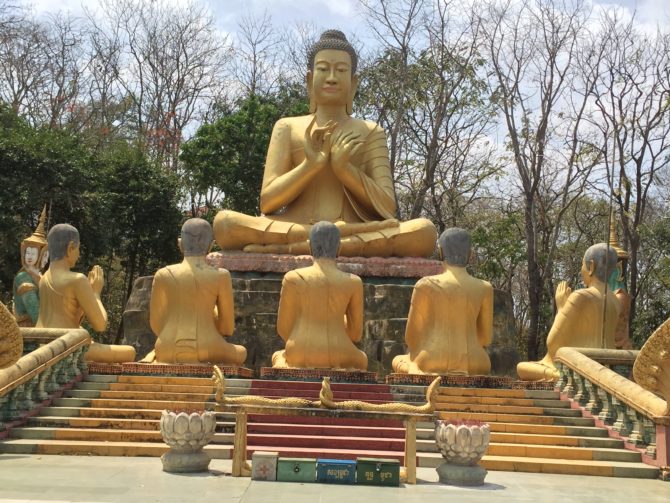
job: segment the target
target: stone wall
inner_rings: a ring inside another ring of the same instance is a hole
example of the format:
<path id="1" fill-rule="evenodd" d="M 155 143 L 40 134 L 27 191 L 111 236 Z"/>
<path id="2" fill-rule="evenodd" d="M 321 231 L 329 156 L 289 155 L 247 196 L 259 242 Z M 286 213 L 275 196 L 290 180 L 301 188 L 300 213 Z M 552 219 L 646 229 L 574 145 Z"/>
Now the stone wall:
<path id="1" fill-rule="evenodd" d="M 270 366 L 273 352 L 284 348 L 284 343 L 276 333 L 276 323 L 282 274 L 277 272 L 262 273 L 239 271 L 232 271 L 235 307 L 235 333 L 228 341 L 246 346 L 248 356 L 244 366 L 257 370 L 265 366 Z M 396 355 L 405 353 L 404 336 L 407 314 L 409 309 L 414 280 L 406 278 L 363 278 L 365 292 L 365 317 L 363 338 L 359 346 L 367 353 L 369 361 L 368 370 L 376 372 L 381 376 L 391 372 L 391 361 Z M 520 360 L 515 348 L 513 312 L 511 298 L 503 292 L 495 290 L 494 339 L 489 351 L 493 366 L 492 373 L 499 375 L 515 375 L 516 363 Z M 124 344 L 132 344 L 137 350 L 138 357 L 142 357 L 153 348 L 155 337 L 151 331 L 148 322 L 152 276 L 137 279 L 123 316 Z"/>

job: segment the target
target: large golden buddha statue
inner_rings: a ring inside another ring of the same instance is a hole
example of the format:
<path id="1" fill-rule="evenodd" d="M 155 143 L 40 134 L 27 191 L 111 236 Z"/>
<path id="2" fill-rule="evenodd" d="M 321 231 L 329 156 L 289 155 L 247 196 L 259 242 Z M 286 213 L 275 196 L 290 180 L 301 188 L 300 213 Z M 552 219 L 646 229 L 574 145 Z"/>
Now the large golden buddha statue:
<path id="1" fill-rule="evenodd" d="M 104 274 L 102 269 L 97 265 L 92 268 L 87 277 L 82 274 L 71 271 L 80 257 L 80 242 L 78 230 L 69 224 L 59 224 L 50 229 L 47 237 L 51 258 L 49 268 L 40 280 L 39 287 L 40 306 L 36 328 L 79 328 L 84 316 L 94 331 L 101 332 L 107 328 L 107 314 L 100 298 L 100 294 L 104 285 Z M 135 357 L 135 349 L 131 346 L 110 345 L 93 342 L 85 356 L 86 361 L 110 363 L 120 363 L 133 361 Z"/>
<path id="2" fill-rule="evenodd" d="M 308 53 L 307 85 L 310 98 L 310 115 L 280 119 L 275 125 L 269 145 L 261 191 L 260 204 L 263 216 L 250 216 L 231 211 L 221 211 L 214 220 L 214 233 L 218 244 L 225 250 L 243 250 L 247 252 L 309 254 L 308 234 L 313 224 L 320 221 L 330 221 L 338 226 L 342 238 L 340 256 L 429 256 L 433 250 L 436 232 L 433 224 L 425 218 L 400 223 L 396 219 L 396 203 L 385 133 L 377 124 L 351 117 L 353 99 L 357 86 L 357 54 L 341 31 L 330 30 L 323 33 Z"/>
<path id="3" fill-rule="evenodd" d="M 34 233 L 22 241 L 20 246 L 22 267 L 16 275 L 13 284 L 13 312 L 20 327 L 34 327 L 39 314 L 39 283 L 42 276 L 41 272 L 48 261 L 48 248 L 45 229 L 46 215 L 46 204 L 39 218 L 38 225 Z"/>
<path id="4" fill-rule="evenodd" d="M 272 358 L 273 367 L 286 368 L 318 368 L 367 370 L 367 355 L 353 344 L 362 338 L 363 314 L 363 285 L 360 277 L 338 270 L 335 260 L 340 243 L 340 234 L 338 228 L 330 222 L 320 222 L 311 227 L 310 234 L 311 251 L 314 258 L 314 265 L 290 271 L 283 278 L 277 321 L 277 332 L 286 343 L 285 350 L 275 352 Z"/>
<path id="5" fill-rule="evenodd" d="M 243 346 L 228 343 L 224 338 L 232 335 L 234 328 L 234 315 L 232 281 L 228 271 L 208 265 L 205 260 L 213 239 L 212 227 L 207 221 L 197 218 L 186 220 L 182 227 L 180 245 L 184 258 L 182 262 L 162 268 L 155 275 L 152 288 L 150 312 L 150 325 L 157 338 L 155 349 L 155 361 L 159 363 L 211 363 L 241 365 L 246 358 L 247 352 Z"/>
<path id="6" fill-rule="evenodd" d="M 471 251 L 471 241 L 467 230 L 452 228 L 443 232 L 438 241 L 438 249 L 445 268 L 442 274 L 421 278 L 414 287 L 406 329 L 405 339 L 410 353 L 395 357 L 391 365 L 396 373 L 422 374 L 426 373 L 439 374 L 483 375 L 490 373 L 491 365 L 489 357 L 484 348 L 491 343 L 493 330 L 493 289 L 490 283 L 470 276 L 466 269 Z"/>
<path id="7" fill-rule="evenodd" d="M 559 374 L 554 364 L 554 356 L 560 347 L 606 348 L 615 349 L 614 337 L 619 317 L 620 305 L 617 299 L 607 286 L 607 279 L 617 261 L 617 255 L 613 248 L 604 243 L 599 243 L 588 248 L 583 259 L 581 273 L 585 288 L 572 291 L 566 282 L 561 282 L 556 289 L 555 299 L 557 307 L 557 313 L 547 338 L 547 352 L 544 358 L 537 362 L 522 362 L 517 365 L 518 377 L 523 380 L 536 381 L 540 380 L 553 381 L 558 380 Z"/>

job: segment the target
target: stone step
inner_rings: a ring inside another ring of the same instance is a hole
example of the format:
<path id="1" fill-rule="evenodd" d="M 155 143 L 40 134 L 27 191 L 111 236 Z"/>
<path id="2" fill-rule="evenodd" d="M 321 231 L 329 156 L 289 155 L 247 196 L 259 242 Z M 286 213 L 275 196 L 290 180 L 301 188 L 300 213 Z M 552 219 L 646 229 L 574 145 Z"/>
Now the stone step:
<path id="1" fill-rule="evenodd" d="M 170 448 L 165 444 L 156 442 L 114 442 L 79 440 L 55 440 L 43 439 L 39 440 L 27 439 L 10 439 L 0 441 L 0 453 L 25 454 L 84 455 L 129 456 L 144 456 L 159 457 Z M 210 444 L 204 448 L 213 459 L 230 459 L 232 454 L 232 445 Z"/>
<path id="2" fill-rule="evenodd" d="M 405 428 L 397 427 L 389 427 L 350 425 L 296 424 L 257 423 L 248 422 L 247 429 L 249 434 L 261 435 L 261 434 L 278 436 L 281 435 L 327 437 L 354 437 L 358 436 L 365 437 L 379 437 L 393 439 L 404 439 L 405 435 Z"/>
<path id="3" fill-rule="evenodd" d="M 163 442 L 162 436 L 158 426 L 155 430 L 110 429 L 98 428 L 64 428 L 42 427 L 29 427 L 13 428 L 10 432 L 10 438 L 37 439 L 67 440 L 105 441 L 114 442 Z M 215 433 L 211 443 L 218 444 L 233 444 L 234 433 Z"/>
<path id="4" fill-rule="evenodd" d="M 624 442 L 620 439 L 605 437 L 577 436 L 573 435 L 557 434 L 512 433 L 500 432 L 495 432 L 493 427 L 490 435 L 491 442 L 549 445 L 553 445 L 571 447 L 584 447 L 615 448 L 617 449 L 624 448 Z M 423 429 L 417 428 L 417 439 L 434 441 L 434 429 Z M 495 423 L 490 424 L 494 427 Z"/>
<path id="5" fill-rule="evenodd" d="M 100 399 L 74 398 L 65 397 L 53 400 L 53 405 L 61 407 L 100 408 L 119 409 L 117 408 L 130 409 L 134 409 L 173 410 L 177 409 L 184 410 L 213 410 L 217 404 L 213 401 L 182 401 L 178 402 L 171 400 L 143 400 L 121 399 Z"/>
<path id="6" fill-rule="evenodd" d="M 630 478 L 641 478 L 654 479 L 659 477 L 659 468 L 641 463 L 587 460 L 567 460 L 551 458 L 537 458 L 493 455 L 486 454 L 479 464 L 488 470 L 497 471 L 507 471 L 560 474 L 602 476 Z M 441 455 L 426 453 L 418 457 L 418 467 L 437 467 L 444 461 Z"/>
<path id="7" fill-rule="evenodd" d="M 582 417 L 581 410 L 562 407 L 560 408 L 551 408 L 523 406 L 489 405 L 460 403 L 441 403 L 436 404 L 436 411 L 441 412 L 447 412 L 451 411 L 458 412 L 469 412 L 488 413 L 511 414 L 546 415 L 554 416 L 577 417 Z"/>
<path id="8" fill-rule="evenodd" d="M 403 438 L 394 438 L 351 436 L 322 436 L 284 434 L 280 436 L 275 434 L 262 434 L 248 433 L 247 438 L 249 448 L 260 445 L 290 448 L 298 450 L 303 448 L 336 449 L 353 451 L 364 450 L 368 451 L 372 450 L 377 451 L 404 451 L 405 442 Z"/>
<path id="9" fill-rule="evenodd" d="M 463 396 L 486 397 L 526 398 L 535 399 L 560 399 L 559 392 L 546 390 L 505 389 L 481 388 L 447 387 L 440 387 L 440 397 L 445 396 L 454 396 L 465 397 Z"/>
<path id="10" fill-rule="evenodd" d="M 547 425 L 578 426 L 593 426 L 595 421 L 591 418 L 581 417 L 560 417 L 544 415 L 521 414 L 501 413 L 484 413 L 472 412 L 452 411 L 450 412 L 437 412 L 439 418 L 445 420 L 473 420 L 490 423 L 494 422 L 521 423 L 527 423 Z"/>
<path id="11" fill-rule="evenodd" d="M 500 397 L 476 396 L 465 396 L 439 395 L 436 402 L 439 406 L 442 404 L 456 404 L 489 405 L 511 406 L 524 407 L 539 407 L 562 408 L 570 408 L 570 403 L 559 399 L 540 399 L 522 398 Z"/>
<path id="12" fill-rule="evenodd" d="M 159 419 L 140 419 L 110 418 L 82 417 L 76 416 L 72 417 L 64 416 L 36 416 L 28 419 L 27 426 L 55 427 L 86 428 L 96 428 L 122 430 L 146 430 L 157 431 L 159 428 Z M 230 423 L 234 427 L 234 423 Z"/>

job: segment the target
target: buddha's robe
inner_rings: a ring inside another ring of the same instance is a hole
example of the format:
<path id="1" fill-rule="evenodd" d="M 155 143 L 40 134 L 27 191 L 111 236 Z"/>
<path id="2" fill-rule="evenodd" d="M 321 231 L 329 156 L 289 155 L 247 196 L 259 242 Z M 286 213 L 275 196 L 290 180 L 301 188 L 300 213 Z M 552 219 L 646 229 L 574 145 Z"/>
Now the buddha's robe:
<path id="1" fill-rule="evenodd" d="M 150 311 L 152 329 L 158 338 L 155 347 L 156 363 L 196 363 L 203 362 L 239 365 L 246 359 L 246 348 L 229 343 L 223 337 L 232 335 L 234 328 L 233 295 L 231 278 L 228 271 L 209 266 L 195 267 L 186 261 L 160 269 L 156 274 L 153 281 Z"/>
<path id="2" fill-rule="evenodd" d="M 554 363 L 555 354 L 561 347 L 602 348 L 615 349 L 615 332 L 619 317 L 620 305 L 614 294 L 608 290 L 606 296 L 606 307 L 604 312 L 604 295 L 593 287 L 576 290 L 571 293 L 556 315 L 554 322 L 547 338 L 547 353 L 543 359 L 538 362 L 520 362 L 517 367 L 517 372 L 520 379 L 533 381 L 538 380 L 556 380 L 559 376 Z"/>
<path id="3" fill-rule="evenodd" d="M 320 221 L 341 222 L 352 224 L 381 222 L 395 218 L 396 204 L 385 133 L 377 124 L 352 118 L 345 129 L 360 134 L 364 143 L 349 161 L 355 168 L 357 194 L 346 187 L 329 165 L 316 174 L 300 192 L 286 204 L 284 200 L 286 190 L 278 190 L 276 180 L 305 161 L 304 134 L 313 116 L 306 116 L 280 120 L 275 126 L 269 148 L 261 193 L 261 208 L 265 216 L 253 217 L 230 211 L 219 212 L 214 223 L 215 238 L 223 249 L 240 249 L 249 244 L 287 244 L 292 242 L 289 236 L 296 226 L 302 227 L 299 233 L 306 235 L 310 226 Z M 342 255 L 379 256 L 397 255 L 404 256 L 429 256 L 433 252 L 436 233 L 433 223 L 426 219 L 416 219 L 379 229 L 369 226 L 351 232 L 343 231 Z M 357 240 L 356 244 L 346 241 L 348 235 Z"/>
<path id="4" fill-rule="evenodd" d="M 85 308 L 75 294 L 72 286 L 62 291 L 55 287 L 50 268 L 41 278 L 39 286 L 40 303 L 38 320 L 35 327 L 50 328 L 79 328 L 84 317 L 99 320 L 91 327 L 98 332 L 106 329 L 107 319 L 106 314 L 96 299 L 92 289 L 86 298 L 87 302 Z M 126 345 L 112 345 L 93 342 L 89 347 L 85 357 L 86 361 L 106 363 L 121 363 L 134 361 L 136 352 L 132 346 Z M 75 273 L 70 273 L 72 277 L 81 276 Z M 87 281 L 84 277 L 79 279 Z"/>
<path id="5" fill-rule="evenodd" d="M 395 373 L 420 373 L 482 375 L 489 374 L 491 365 L 489 357 L 484 348 L 491 343 L 493 312 L 493 288 L 488 282 L 463 274 L 456 278 L 448 272 L 440 275 L 423 278 L 417 282 L 413 291 L 406 330 L 406 340 L 409 354 L 397 356 L 392 363 Z"/>
<path id="6" fill-rule="evenodd" d="M 70 292 L 66 293 L 61 292 L 54 286 L 50 269 L 40 279 L 39 292 L 40 300 L 39 315 L 36 327 L 53 328 L 79 328 L 84 316 L 84 311 L 78 300 L 74 294 Z"/>
<path id="7" fill-rule="evenodd" d="M 357 276 L 337 270 L 334 265 L 326 274 L 318 263 L 312 266 L 287 272 L 283 280 L 277 322 L 277 332 L 286 342 L 285 350 L 277 351 L 273 356 L 273 367 L 348 369 L 367 370 L 367 355 L 353 344 L 362 338 L 363 306 L 363 287 L 361 279 Z"/>

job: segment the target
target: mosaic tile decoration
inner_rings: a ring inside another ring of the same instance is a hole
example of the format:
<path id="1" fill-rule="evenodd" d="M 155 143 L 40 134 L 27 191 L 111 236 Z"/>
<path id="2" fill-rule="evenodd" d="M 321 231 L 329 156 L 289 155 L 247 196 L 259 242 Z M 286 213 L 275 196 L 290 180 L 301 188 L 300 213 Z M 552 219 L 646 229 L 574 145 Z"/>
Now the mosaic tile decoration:
<path id="1" fill-rule="evenodd" d="M 555 390 L 555 383 L 551 382 L 539 382 L 521 381 L 505 376 L 497 376 L 475 375 L 471 376 L 461 375 L 441 375 L 441 387 L 450 387 L 478 388 L 499 389 L 519 389 L 542 390 Z M 393 373 L 386 376 L 386 384 L 393 385 L 418 385 L 427 386 L 435 379 L 436 375 L 426 374 L 403 374 Z"/>
<path id="2" fill-rule="evenodd" d="M 329 377 L 333 382 L 354 383 L 377 383 L 377 373 L 364 371 L 335 370 L 329 369 L 290 369 L 267 367 L 262 367 L 260 371 L 260 379 L 276 380 L 309 381 L 320 381 L 325 377 Z"/>
<path id="3" fill-rule="evenodd" d="M 89 374 L 119 374 L 142 375 L 152 376 L 157 375 L 199 377 L 211 377 L 213 373 L 213 366 L 208 364 L 204 365 L 186 364 L 167 364 L 127 363 L 103 363 L 89 362 L 88 365 Z M 220 365 L 219 367 L 226 377 L 249 378 L 253 378 L 253 370 L 248 368 L 243 367 Z"/>

